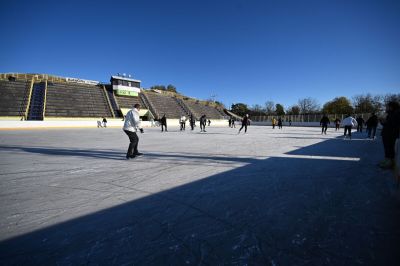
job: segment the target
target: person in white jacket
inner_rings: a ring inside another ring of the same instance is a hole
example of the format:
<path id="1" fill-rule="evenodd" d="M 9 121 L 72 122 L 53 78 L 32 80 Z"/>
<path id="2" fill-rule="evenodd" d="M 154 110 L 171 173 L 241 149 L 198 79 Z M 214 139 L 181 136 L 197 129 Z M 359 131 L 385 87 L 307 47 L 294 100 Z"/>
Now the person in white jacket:
<path id="1" fill-rule="evenodd" d="M 139 129 L 142 134 L 144 130 L 140 127 L 139 112 L 140 108 L 140 104 L 135 104 L 133 109 L 132 109 L 126 114 L 123 128 L 124 132 L 128 135 L 130 142 L 127 152 L 126 157 L 126 159 L 131 159 L 136 157 L 142 155 L 142 153 L 138 152 L 138 145 L 139 139 L 136 133 L 138 129 Z"/>
<path id="2" fill-rule="evenodd" d="M 343 118 L 342 125 L 343 127 L 344 125 L 344 138 L 346 138 L 347 132 L 348 131 L 350 140 L 352 138 L 351 131 L 353 126 L 357 126 L 357 122 L 349 113 L 344 120 Z"/>

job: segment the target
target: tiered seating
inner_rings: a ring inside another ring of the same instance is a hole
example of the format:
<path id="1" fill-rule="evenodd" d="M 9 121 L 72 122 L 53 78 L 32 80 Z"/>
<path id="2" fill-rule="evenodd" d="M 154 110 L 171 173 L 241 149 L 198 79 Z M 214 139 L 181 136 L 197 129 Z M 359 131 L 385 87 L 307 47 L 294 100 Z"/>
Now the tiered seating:
<path id="1" fill-rule="evenodd" d="M 119 96 L 114 94 L 114 96 L 119 105 L 120 108 L 131 108 L 136 104 L 138 103 L 139 104 L 143 107 L 141 108 L 145 108 L 145 106 L 140 97 L 124 96 Z"/>
<path id="2" fill-rule="evenodd" d="M 154 108 L 157 114 L 155 115 L 161 117 L 165 113 L 167 118 L 178 118 L 182 116 L 182 114 L 183 114 L 187 115 L 185 111 L 183 109 L 177 102 L 174 98 L 169 96 L 160 94 L 161 93 L 149 92 L 145 92 L 145 94 Z"/>
<path id="3" fill-rule="evenodd" d="M 112 117 L 112 114 L 110 110 L 102 88 L 98 86 L 80 84 L 66 83 L 50 83 L 49 81 L 47 89 L 46 109 L 45 116 L 50 117 Z"/>
<path id="4" fill-rule="evenodd" d="M 12 81 L 0 80 L 0 116 L 23 116 L 26 109 L 27 104 L 29 95 L 29 91 L 30 81 L 22 80 Z"/>
<path id="5" fill-rule="evenodd" d="M 199 103 L 193 101 L 183 100 L 184 104 L 188 107 L 196 118 L 198 118 L 202 115 L 205 114 L 207 118 L 214 119 L 223 119 L 223 114 L 218 110 L 215 107 L 206 105 Z"/>

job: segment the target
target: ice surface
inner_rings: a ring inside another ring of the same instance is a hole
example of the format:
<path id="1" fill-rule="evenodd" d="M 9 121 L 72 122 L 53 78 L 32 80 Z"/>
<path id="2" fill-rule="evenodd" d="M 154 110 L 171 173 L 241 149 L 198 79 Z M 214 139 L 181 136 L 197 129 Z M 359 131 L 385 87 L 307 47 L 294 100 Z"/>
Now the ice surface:
<path id="1" fill-rule="evenodd" d="M 390 172 L 381 171 L 376 165 L 383 155 L 381 141 L 369 141 L 361 133 L 353 133 L 353 140 L 343 140 L 342 133 L 329 129 L 327 135 L 321 135 L 319 128 L 285 127 L 281 130 L 268 127 L 251 126 L 246 133 L 237 134 L 238 129 L 209 127 L 206 134 L 198 130 L 181 132 L 176 128 L 170 128 L 170 132 L 162 134 L 158 128 L 150 128 L 140 135 L 139 150 L 146 155 L 132 160 L 125 160 L 128 138 L 121 129 L 69 129 L 0 131 L 0 264 L 40 265 L 51 264 L 67 265 L 88 264 L 117 265 L 125 264 L 146 265 L 324 265 L 352 265 L 356 264 L 385 265 L 398 265 L 400 256 L 396 246 L 400 243 L 400 210 L 398 200 L 392 196 L 395 190 Z"/>

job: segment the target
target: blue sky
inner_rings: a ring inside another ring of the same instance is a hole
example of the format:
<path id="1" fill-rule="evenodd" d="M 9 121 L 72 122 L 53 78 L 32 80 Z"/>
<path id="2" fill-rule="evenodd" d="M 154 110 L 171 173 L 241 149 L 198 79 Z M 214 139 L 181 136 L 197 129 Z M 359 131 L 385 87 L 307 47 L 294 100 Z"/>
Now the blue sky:
<path id="1" fill-rule="evenodd" d="M 296 103 L 299 98 L 314 97 L 321 104 L 338 96 L 350 97 L 363 93 L 398 93 L 400 89 L 400 1 L 345 0 L 341 1 L 308 0 L 300 1 L 194 1 L 74 1 L 10 1 L 3 3 L 0 12 L 2 39 L 0 43 L 0 72 L 42 73 L 104 81 L 108 81 L 111 74 L 126 72 L 141 80 L 144 88 L 159 84 L 173 84 L 185 95 L 205 99 L 216 93 L 217 99 L 228 105 L 232 103 L 261 104 L 271 100 L 286 107 Z"/>

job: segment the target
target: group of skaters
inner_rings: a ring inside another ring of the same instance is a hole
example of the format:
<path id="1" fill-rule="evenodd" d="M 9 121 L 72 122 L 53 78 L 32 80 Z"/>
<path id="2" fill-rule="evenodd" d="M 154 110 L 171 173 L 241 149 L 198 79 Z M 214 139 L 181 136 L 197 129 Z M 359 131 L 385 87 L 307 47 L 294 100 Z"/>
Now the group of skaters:
<path id="1" fill-rule="evenodd" d="M 105 129 L 107 126 L 107 119 L 104 117 L 102 117 L 102 120 L 98 120 L 97 123 L 97 127 L 100 128 L 104 127 Z"/>
<path id="2" fill-rule="evenodd" d="M 400 106 L 398 102 L 392 101 L 387 104 L 386 113 L 386 118 L 379 120 L 376 114 L 372 113 L 366 122 L 362 117 L 354 118 L 349 114 L 341 121 L 337 118 L 334 120 L 336 132 L 342 125 L 344 128 L 344 136 L 351 138 L 351 132 L 353 127 L 357 127 L 358 133 L 363 131 L 364 124 L 366 125 L 368 138 L 373 139 L 375 138 L 376 131 L 379 121 L 382 125 L 382 132 L 381 132 L 385 154 L 385 160 L 379 164 L 380 167 L 386 169 L 392 169 L 395 164 L 395 145 L 396 141 L 399 137 L 400 129 Z M 139 138 L 138 139 L 136 132 L 139 131 L 143 134 L 143 127 L 141 129 L 139 117 L 140 104 L 135 104 L 133 109 L 129 111 L 126 116 L 123 128 L 124 132 L 128 135 L 130 142 L 126 156 L 127 159 L 135 158 L 136 156 L 143 155 L 137 150 Z M 329 119 L 325 114 L 320 121 L 320 124 L 322 128 L 321 134 L 326 134 L 327 128 L 330 123 Z M 238 135 L 244 127 L 245 134 L 247 132 L 247 128 L 250 123 L 249 115 L 247 113 L 242 119 L 242 125 L 238 132 Z M 206 124 L 210 125 L 211 121 L 207 119 L 205 115 L 202 115 L 200 119 L 200 128 L 201 132 L 206 132 L 205 130 Z M 165 114 L 160 120 L 162 131 L 167 131 L 167 120 Z M 180 120 L 181 130 L 185 130 L 186 117 L 182 116 Z M 192 131 L 194 128 L 195 120 L 192 114 L 189 119 Z M 235 122 L 233 118 L 229 119 L 229 127 L 235 127 Z M 282 128 L 282 120 L 280 117 L 277 121 L 278 128 Z M 274 123 L 273 124 L 273 128 L 275 128 Z"/>
<path id="3" fill-rule="evenodd" d="M 349 114 L 345 117 L 342 122 L 338 117 L 334 121 L 335 127 L 335 131 L 339 130 L 341 125 L 344 129 L 344 138 L 352 138 L 352 134 L 351 132 L 353 127 L 356 127 L 358 132 L 362 133 L 365 124 L 367 131 L 367 138 L 371 139 L 375 139 L 376 131 L 378 124 L 378 118 L 376 114 L 372 113 L 366 122 L 361 116 L 355 118 Z M 320 121 L 321 130 L 321 134 L 327 134 L 327 129 L 330 124 L 330 119 L 324 114 Z"/>
<path id="4" fill-rule="evenodd" d="M 189 119 L 189 124 L 191 128 L 192 132 L 196 126 L 196 120 L 192 113 L 188 118 L 184 115 L 182 115 L 179 119 L 180 131 L 185 131 L 186 127 L 186 123 Z M 200 128 L 201 132 L 206 132 L 205 128 L 208 123 L 208 126 L 212 125 L 211 124 L 211 120 L 207 119 L 206 115 L 203 114 L 200 118 Z M 162 114 L 164 115 L 159 119 L 159 123 L 161 127 L 161 132 L 168 132 L 167 125 L 167 119 L 166 114 Z"/>
<path id="5" fill-rule="evenodd" d="M 277 125 L 278 127 L 278 129 L 282 129 L 283 127 L 283 121 L 281 117 L 278 118 L 278 121 L 277 119 L 273 117 L 271 121 L 272 127 L 274 130 Z M 290 119 L 289 124 L 291 127 L 291 121 Z"/>

